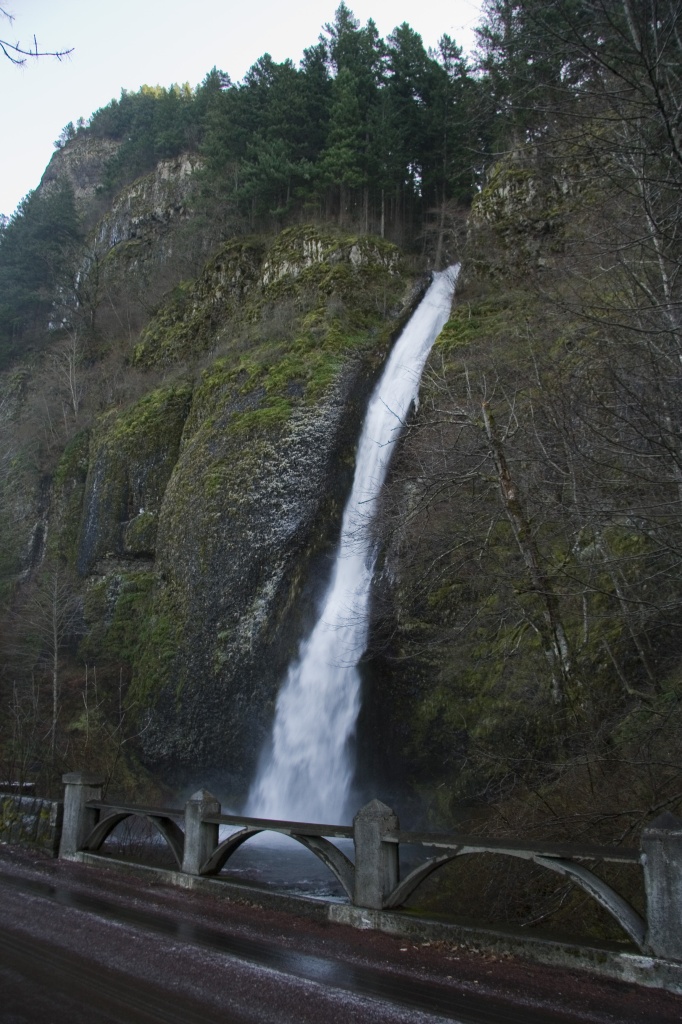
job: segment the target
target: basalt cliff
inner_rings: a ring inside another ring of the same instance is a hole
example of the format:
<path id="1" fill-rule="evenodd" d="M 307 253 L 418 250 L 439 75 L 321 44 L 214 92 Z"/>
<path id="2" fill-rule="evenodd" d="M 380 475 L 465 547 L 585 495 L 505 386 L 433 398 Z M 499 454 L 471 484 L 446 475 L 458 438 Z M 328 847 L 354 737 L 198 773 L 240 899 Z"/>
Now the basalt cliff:
<path id="1" fill-rule="evenodd" d="M 679 708 L 679 576 L 673 571 L 679 547 L 679 444 L 672 394 L 674 341 L 660 309 L 632 312 L 626 284 L 633 267 L 603 266 L 602 253 L 612 243 L 622 194 L 605 199 L 571 140 L 558 142 L 553 161 L 533 146 L 517 148 L 491 165 L 471 206 L 438 213 L 438 232 L 419 236 L 372 222 L 361 190 L 352 209 L 340 205 L 250 217 L 219 199 L 196 152 L 163 158 L 138 175 L 122 161 L 123 144 L 84 131 L 65 141 L 23 211 L 26 252 L 45 224 L 53 225 L 43 247 L 58 268 L 49 290 L 36 288 L 20 342 L 9 332 L 0 379 L 3 477 L 0 512 L 6 761 L 8 773 L 43 772 L 55 781 L 65 768 L 102 770 L 116 791 L 210 785 L 229 803 L 243 799 L 271 724 L 279 685 L 315 615 L 337 541 L 366 401 L 390 348 L 437 264 L 463 260 L 453 313 L 431 353 L 418 402 L 405 423 L 374 528 L 377 548 L 369 645 L 362 662 L 363 700 L 355 738 L 358 794 L 380 792 L 410 815 L 443 822 L 487 820 L 490 806 L 563 835 L 563 822 L 585 812 L 593 824 L 638 793 L 646 807 L 674 798 Z M 660 765 L 647 781 L 636 767 L 644 757 Z"/>
<path id="2" fill-rule="evenodd" d="M 87 672 L 92 700 L 110 704 L 112 683 L 121 698 L 139 757 L 147 770 L 174 785 L 213 780 L 231 794 L 245 789 L 270 722 L 278 686 L 312 613 L 337 536 L 366 399 L 395 335 L 416 297 L 420 282 L 398 247 L 384 240 L 322 226 L 298 225 L 276 233 L 238 236 L 202 254 L 212 239 L 191 226 L 192 162 L 167 162 L 124 188 L 105 206 L 97 193 L 97 176 L 108 153 L 79 137 L 57 152 L 44 177 L 42 192 L 70 186 L 88 230 L 79 273 L 80 294 L 64 298 L 75 305 L 87 291 L 97 327 L 87 344 L 54 324 L 51 343 L 6 371 L 2 381 L 8 469 L 7 500 L 19 574 L 28 593 L 52 572 L 71 611 L 59 655 L 66 687 L 83 688 L 73 677 Z M 76 740 L 83 724 L 79 709 L 71 724 Z M 190 262 L 197 275 L 176 280 Z"/>

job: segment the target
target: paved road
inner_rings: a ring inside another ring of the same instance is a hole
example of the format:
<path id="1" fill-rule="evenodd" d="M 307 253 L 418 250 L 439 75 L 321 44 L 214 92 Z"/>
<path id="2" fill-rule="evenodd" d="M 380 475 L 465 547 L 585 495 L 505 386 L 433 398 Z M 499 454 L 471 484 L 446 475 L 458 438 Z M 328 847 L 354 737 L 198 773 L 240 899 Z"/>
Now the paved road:
<path id="1" fill-rule="evenodd" d="M 465 1024 L 663 1024 L 682 1021 L 682 998 L 605 981 L 592 981 L 579 974 L 472 954 L 444 944 L 424 946 L 218 899 L 205 894 L 179 892 L 104 871 L 50 861 L 6 849 L 0 851 L 0 1023 L 5 1024 L 99 1024 L 103 1022 L 178 1024 L 281 1024 L 322 1021 L 326 1024 L 426 1024 L 443 1021 Z"/>

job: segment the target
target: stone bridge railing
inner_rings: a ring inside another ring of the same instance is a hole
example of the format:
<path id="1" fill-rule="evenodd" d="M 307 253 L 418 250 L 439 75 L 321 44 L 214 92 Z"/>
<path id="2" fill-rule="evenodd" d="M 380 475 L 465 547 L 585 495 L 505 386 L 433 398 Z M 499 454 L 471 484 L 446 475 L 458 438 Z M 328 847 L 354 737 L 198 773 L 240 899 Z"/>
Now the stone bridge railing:
<path id="1" fill-rule="evenodd" d="M 269 831 L 288 836 L 314 853 L 336 876 L 354 906 L 378 910 L 398 909 L 427 876 L 446 863 L 460 856 L 495 854 L 525 859 L 569 879 L 606 908 L 641 952 L 682 962 L 682 820 L 666 813 L 643 830 L 639 849 L 536 842 L 527 843 L 443 833 L 401 831 L 396 814 L 376 799 L 358 811 L 351 827 L 249 818 L 222 814 L 219 801 L 206 791 L 196 792 L 182 809 L 115 805 L 102 801 L 102 779 L 75 772 L 65 776 L 64 822 L 59 854 L 64 859 L 78 859 L 84 852 L 96 852 L 121 821 L 135 816 L 150 820 L 173 852 L 179 870 L 191 876 L 216 876 L 238 848 L 258 833 Z M 645 918 L 590 868 L 597 863 L 627 863 L 641 865 L 646 901 Z M 421 846 L 426 853 L 423 862 L 400 880 L 399 871 L 399 845 Z M 354 860 L 349 859 L 331 840 L 353 839 Z M 219 825 L 235 826 L 237 830 L 220 842 Z"/>

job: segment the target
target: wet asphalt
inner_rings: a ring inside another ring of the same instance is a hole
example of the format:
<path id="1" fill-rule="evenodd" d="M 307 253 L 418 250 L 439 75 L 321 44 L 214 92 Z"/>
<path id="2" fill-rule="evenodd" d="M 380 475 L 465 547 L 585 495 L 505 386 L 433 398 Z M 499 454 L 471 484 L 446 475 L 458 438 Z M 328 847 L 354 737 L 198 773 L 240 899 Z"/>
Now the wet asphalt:
<path id="1" fill-rule="evenodd" d="M 610 1012 L 593 1013 L 584 1004 L 579 1010 L 558 1006 L 533 1005 L 533 998 L 504 999 L 492 991 L 476 993 L 477 982 L 461 985 L 455 977 L 416 977 L 414 971 L 402 971 L 393 964 L 374 964 L 310 951 L 310 941 L 296 944 L 268 934 L 274 922 L 265 922 L 266 936 L 249 934 L 178 912 L 178 899 L 170 900 L 170 911 L 147 899 L 141 888 L 125 895 L 106 893 L 106 878 L 100 892 L 25 868 L 18 871 L 5 861 L 0 866 L 0 1021 L 4 1024 L 75 1024 L 111 1021 L 139 1024 L 143 1022 L 229 1022 L 233 1024 L 322 1020 L 326 1024 L 370 1021 L 379 1024 L 422 1024 L 441 1020 L 472 1024 L 556 1024 L 626 1020 Z M 656 1016 L 626 1018 L 657 1021 L 682 1020 L 682 1003 L 658 992 L 658 1009 L 651 1007 Z"/>
<path id="2" fill-rule="evenodd" d="M 107 922 L 121 924 L 164 936 L 177 942 L 205 948 L 231 958 L 331 988 L 379 1000 L 464 1024 L 540 1024 L 554 1020 L 566 1022 L 565 1015 L 549 1018 L 546 1010 L 536 1012 L 525 1006 L 522 1010 L 491 1004 L 490 999 L 481 1000 L 479 1005 L 470 1007 L 471 997 L 451 992 L 447 988 L 403 978 L 389 977 L 377 969 L 342 963 L 333 959 L 290 952 L 268 942 L 226 935 L 213 928 L 132 906 L 123 906 L 110 900 L 39 881 L 0 874 L 0 895 L 4 887 L 52 902 L 60 906 L 94 915 Z M 151 1014 L 150 1019 L 170 1022 L 206 1019 L 203 1009 L 185 1001 L 182 1007 L 169 1005 L 168 995 L 144 986 L 131 986 L 130 980 L 113 972 L 107 976 L 78 956 L 54 948 L 51 944 L 8 933 L 0 936 L 3 958 L 11 958 L 15 969 L 25 973 L 28 981 L 48 983 L 63 990 L 73 998 L 75 993 L 94 1008 L 106 1001 L 109 1013 L 117 1006 L 119 1011 Z"/>

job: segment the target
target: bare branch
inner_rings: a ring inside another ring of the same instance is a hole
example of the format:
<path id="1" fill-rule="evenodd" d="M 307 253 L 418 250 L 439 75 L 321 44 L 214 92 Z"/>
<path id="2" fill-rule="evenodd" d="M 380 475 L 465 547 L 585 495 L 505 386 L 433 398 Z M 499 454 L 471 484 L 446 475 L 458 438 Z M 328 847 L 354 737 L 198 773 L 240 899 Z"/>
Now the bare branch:
<path id="1" fill-rule="evenodd" d="M 0 49 L 5 57 L 16 66 L 25 66 L 29 58 L 34 59 L 51 56 L 60 61 L 67 57 L 73 52 L 73 48 L 62 50 L 41 50 L 37 42 L 36 34 L 33 34 L 33 45 L 28 48 L 23 47 L 18 39 L 15 43 L 11 43 L 7 40 L 0 39 Z M 4 17 L 11 25 L 14 20 L 14 16 L 0 6 L 0 16 Z"/>

